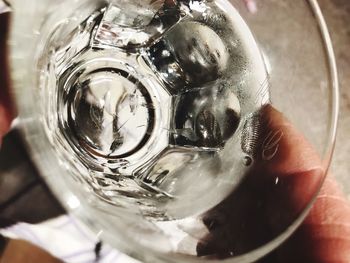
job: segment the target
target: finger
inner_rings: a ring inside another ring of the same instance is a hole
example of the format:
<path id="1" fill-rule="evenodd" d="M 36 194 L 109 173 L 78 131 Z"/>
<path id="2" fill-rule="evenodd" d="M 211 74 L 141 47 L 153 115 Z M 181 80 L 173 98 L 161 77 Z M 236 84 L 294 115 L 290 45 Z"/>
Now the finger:
<path id="1" fill-rule="evenodd" d="M 238 188 L 223 202 L 203 216 L 203 221 L 210 233 L 198 243 L 197 250 L 198 255 L 215 255 L 219 257 L 226 257 L 246 253 L 263 245 L 277 237 L 290 226 L 307 206 L 320 186 L 324 175 L 324 171 L 321 162 L 313 148 L 302 135 L 283 116 L 271 106 L 267 106 L 260 113 L 260 137 L 255 156 L 255 163 L 250 172 Z"/>
<path id="2" fill-rule="evenodd" d="M 289 224 L 304 210 L 320 187 L 325 173 L 325 169 L 317 153 L 312 146 L 298 130 L 279 112 L 269 105 L 263 109 L 262 116 L 262 123 L 261 142 L 257 156 L 257 164 L 253 169 L 251 179 L 253 184 L 266 189 L 264 196 L 266 204 L 266 211 L 270 214 L 265 217 L 269 218 L 271 226 L 277 230 L 275 231 L 280 231 Z M 275 222 L 281 220 L 283 222 Z"/>
<path id="3" fill-rule="evenodd" d="M 291 238 L 276 251 L 269 256 L 266 262 L 284 262 L 288 263 L 297 262 L 320 263 L 343 263 L 350 262 L 350 206 L 349 202 L 337 185 L 333 178 L 326 180 L 322 190 L 308 216 L 302 225 Z"/>
<path id="4" fill-rule="evenodd" d="M 306 237 L 310 240 L 309 244 L 311 245 L 310 252 L 311 250 L 310 256 L 314 262 L 350 262 L 350 207 L 349 202 L 337 187 L 335 182 L 328 180 L 320 194 L 310 214 L 303 225 L 302 230 L 304 233 L 304 241 Z"/>
<path id="5" fill-rule="evenodd" d="M 25 262 L 30 263 L 35 263 L 39 262 L 44 263 L 61 263 L 62 261 L 54 257 L 48 253 L 38 247 L 33 245 L 28 242 L 20 240 L 11 239 L 8 242 L 1 256 L 0 253 L 0 263 L 21 263 Z"/>

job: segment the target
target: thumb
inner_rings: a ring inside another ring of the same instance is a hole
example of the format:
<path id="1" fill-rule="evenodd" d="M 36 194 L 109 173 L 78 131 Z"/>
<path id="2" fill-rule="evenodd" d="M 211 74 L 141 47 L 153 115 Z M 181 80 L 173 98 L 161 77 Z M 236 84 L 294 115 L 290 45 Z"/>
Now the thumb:
<path id="1" fill-rule="evenodd" d="M 303 223 L 288 241 L 287 241 L 275 252 L 266 258 L 269 263 L 274 262 L 293 263 L 297 262 L 318 263 L 341 263 L 350 262 L 350 203 L 339 188 L 334 178 L 328 177 L 325 181 L 320 193 L 317 198 L 309 214 Z M 301 211 L 302 207 L 305 207 L 317 189 L 322 180 L 323 173 L 315 174 L 315 171 L 320 170 L 320 161 L 314 151 L 307 142 L 296 132 L 292 126 L 288 129 L 283 129 L 284 132 L 292 132 L 287 135 L 288 140 L 281 140 L 281 142 L 278 155 L 266 165 L 264 165 L 264 169 L 269 170 L 269 174 L 278 174 L 286 179 L 291 178 L 294 184 L 289 184 L 286 201 L 281 204 L 291 211 Z M 271 112 L 265 116 L 273 116 L 274 131 L 282 128 L 279 124 L 288 125 L 288 122 L 278 121 L 284 117 L 272 109 L 266 109 Z M 278 199 L 283 200 L 283 195 L 279 195 Z M 269 213 L 272 215 L 275 208 Z M 274 225 L 278 225 L 276 221 Z M 278 196 L 274 194 L 273 197 Z"/>
<path id="2" fill-rule="evenodd" d="M 246 253 L 263 245 L 277 237 L 292 225 L 309 204 L 322 183 L 325 172 L 318 154 L 304 137 L 284 116 L 270 105 L 266 105 L 260 113 L 260 125 L 261 129 L 255 155 L 255 164 L 242 182 L 228 198 L 203 216 L 203 222 L 208 230 L 208 234 L 200 240 L 197 246 L 197 252 L 199 256 L 213 256 L 221 258 L 231 257 L 232 253 L 238 255 Z M 310 262 L 301 260 L 292 262 Z"/>
<path id="3" fill-rule="evenodd" d="M 350 262 L 350 204 L 339 188 L 335 180 L 331 178 L 327 178 L 319 195 L 307 218 L 291 238 L 282 246 L 278 250 L 268 257 L 266 262 L 280 262 L 291 263 L 297 262 L 320 263 L 346 263 Z"/>

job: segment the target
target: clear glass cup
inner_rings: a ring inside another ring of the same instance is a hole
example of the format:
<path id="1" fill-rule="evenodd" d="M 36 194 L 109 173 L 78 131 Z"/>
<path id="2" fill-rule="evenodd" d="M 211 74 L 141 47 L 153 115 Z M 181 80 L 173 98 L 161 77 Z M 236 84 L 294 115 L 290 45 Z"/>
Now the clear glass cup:
<path id="1" fill-rule="evenodd" d="M 12 0 L 13 16 L 10 42 L 12 74 L 20 126 L 34 160 L 41 174 L 64 207 L 114 247 L 144 262 L 197 262 L 221 260 L 227 262 L 253 262 L 281 244 L 301 223 L 318 192 L 328 169 L 334 144 L 338 109 L 338 81 L 332 46 L 322 14 L 315 0 L 277 1 L 273 0 L 258 2 L 258 11 L 248 10 L 243 1 L 154 1 L 92 0 L 60 1 L 50 0 L 30 1 Z M 218 241 L 223 242 L 219 247 L 209 247 Z"/>

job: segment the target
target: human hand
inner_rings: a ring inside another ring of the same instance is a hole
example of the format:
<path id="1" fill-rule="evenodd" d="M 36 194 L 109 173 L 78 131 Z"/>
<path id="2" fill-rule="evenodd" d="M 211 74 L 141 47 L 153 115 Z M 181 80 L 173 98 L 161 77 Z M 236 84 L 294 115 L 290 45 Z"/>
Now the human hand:
<path id="1" fill-rule="evenodd" d="M 338 186 L 334 178 L 328 175 L 315 202 L 308 215 L 296 232 L 281 246 L 273 253 L 260 262 L 276 263 L 278 262 L 289 263 L 301 262 L 310 263 L 341 263 L 350 262 L 350 203 Z M 293 192 L 298 193 L 298 187 L 307 189 L 311 179 L 309 172 L 306 172 L 302 180 L 291 188 Z M 303 157 L 307 146 L 307 141 L 297 144 L 295 140 L 292 145 L 300 154 L 301 160 L 306 160 Z M 292 203 L 303 201 L 303 197 L 307 201 L 307 197 L 304 192 L 299 192 L 300 198 L 294 200 Z M 317 159 L 311 158 L 315 153 L 310 152 L 308 160 L 314 160 L 308 164 L 316 163 Z M 288 124 L 286 119 L 281 118 L 278 122 Z M 311 187 L 309 192 L 313 192 Z M 298 137 L 301 135 L 294 134 Z"/>
<path id="2" fill-rule="evenodd" d="M 268 162 L 261 162 L 251 173 L 245 183 L 251 191 L 236 193 L 228 198 L 224 203 L 214 209 L 202 218 L 208 229 L 209 233 L 197 246 L 198 255 L 202 256 L 209 255 L 219 257 L 227 257 L 231 251 L 236 254 L 258 246 L 277 234 L 294 220 L 296 215 L 306 206 L 310 199 L 321 183 L 324 172 L 324 167 L 307 141 L 273 108 L 269 107 L 265 112 L 270 128 L 283 133 L 276 155 Z M 294 235 L 282 247 L 260 262 L 309 263 L 350 262 L 350 207 L 348 202 L 337 187 L 334 181 L 327 179 L 320 194 L 309 215 Z M 10 98 L 8 72 L 9 70 L 5 59 L 7 53 L 5 41 L 8 24 L 8 14 L 1 14 L 0 19 L 0 89 L 0 139 L 8 131 L 14 112 Z M 250 227 L 256 225 L 256 218 L 260 218 L 261 222 L 260 226 Z M 267 204 L 259 207 L 258 199 L 263 200 L 260 204 Z M 255 239 L 254 243 L 246 243 Z M 226 222 L 220 222 L 223 217 Z M 276 215 L 276 211 L 283 212 Z M 263 175 L 260 171 L 264 171 Z"/>
<path id="3" fill-rule="evenodd" d="M 277 237 L 280 233 L 288 228 L 306 207 L 321 185 L 325 171 L 322 163 L 317 154 L 310 145 L 303 137 L 283 116 L 271 106 L 266 106 L 261 113 L 261 136 L 264 140 L 257 146 L 256 163 L 240 187 L 223 202 L 204 215 L 202 219 L 208 230 L 208 234 L 200 240 L 197 246 L 197 255 L 215 258 L 225 258 L 231 255 L 238 255 L 252 250 Z M 278 249 L 260 262 L 277 263 L 299 262 L 311 263 L 350 262 L 350 205 L 332 179 L 327 179 L 320 194 L 309 215 L 293 236 Z"/>

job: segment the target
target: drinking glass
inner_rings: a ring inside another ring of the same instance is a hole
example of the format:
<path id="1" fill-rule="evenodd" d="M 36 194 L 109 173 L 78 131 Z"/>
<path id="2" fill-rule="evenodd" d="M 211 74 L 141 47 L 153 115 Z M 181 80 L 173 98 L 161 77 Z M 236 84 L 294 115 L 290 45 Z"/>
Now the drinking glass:
<path id="1" fill-rule="evenodd" d="M 10 0 L 13 9 L 10 42 L 11 75 L 19 117 L 19 126 L 35 164 L 52 191 L 65 208 L 109 244 L 137 259 L 147 262 L 253 262 L 280 245 L 297 227 L 305 217 L 322 184 L 330 162 L 334 143 L 338 110 L 338 85 L 335 61 L 328 31 L 316 0 L 275 1 L 269 0 L 258 2 L 257 10 L 246 8 L 246 1 L 234 0 L 146 0 L 60 0 Z"/>

